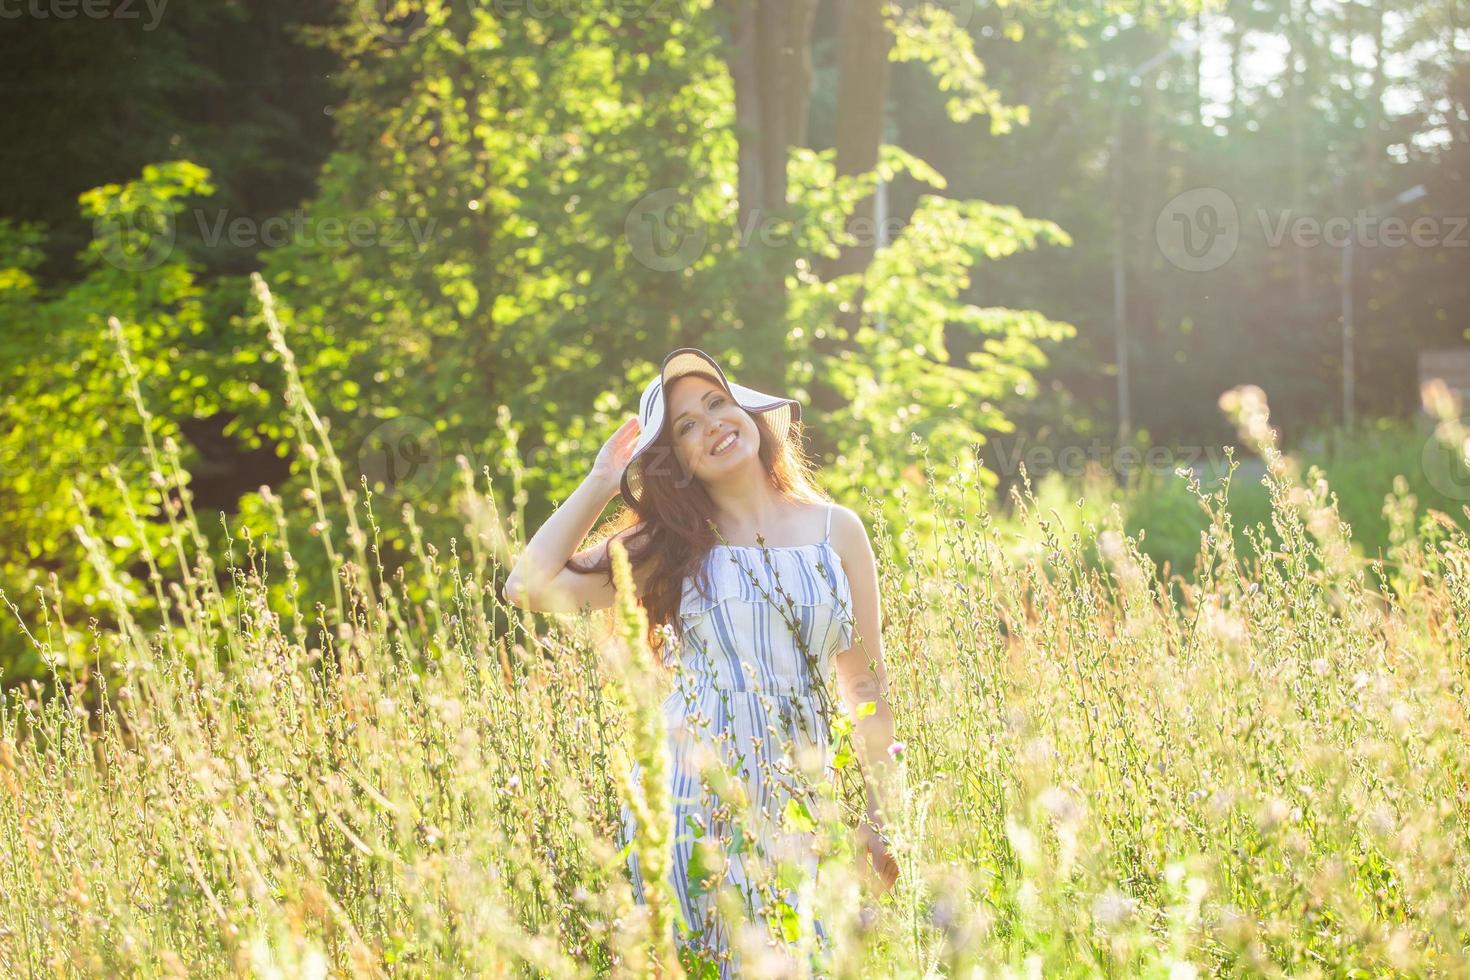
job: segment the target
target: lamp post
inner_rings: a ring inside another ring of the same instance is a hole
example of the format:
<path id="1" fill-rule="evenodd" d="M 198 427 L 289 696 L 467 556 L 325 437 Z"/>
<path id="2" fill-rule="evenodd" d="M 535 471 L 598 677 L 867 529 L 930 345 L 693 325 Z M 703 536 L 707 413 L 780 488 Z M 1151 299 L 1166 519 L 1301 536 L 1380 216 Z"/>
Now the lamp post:
<path id="1" fill-rule="evenodd" d="M 1117 375 L 1118 439 L 1120 445 L 1127 441 L 1132 428 L 1127 332 L 1125 235 L 1123 210 L 1124 178 L 1121 162 L 1121 143 L 1122 107 L 1131 85 L 1173 57 L 1193 51 L 1200 41 L 1194 37 L 1176 39 L 1166 48 L 1128 72 L 1121 82 L 1113 107 L 1112 132 L 1109 151 L 1109 162 L 1114 177 L 1115 211 L 1113 253 L 1113 310 Z"/>
<path id="2" fill-rule="evenodd" d="M 1354 282 L 1355 236 L 1350 230 L 1342 254 L 1340 293 L 1342 333 L 1342 417 L 1344 429 L 1350 431 L 1355 423 L 1355 365 Z M 1370 215 L 1384 207 L 1396 208 L 1426 196 L 1428 190 L 1420 183 L 1403 191 L 1390 201 L 1369 207 L 1366 213 Z"/>
<path id="3" fill-rule="evenodd" d="M 883 178 L 880 167 L 874 198 L 875 252 L 883 250 L 890 244 L 888 239 L 889 195 L 888 182 Z M 887 103 L 885 99 L 883 110 L 885 115 L 882 141 L 885 145 L 897 143 L 897 127 L 893 117 L 887 111 Z M 880 311 L 876 317 L 875 328 L 878 332 L 886 331 L 886 315 Z"/>

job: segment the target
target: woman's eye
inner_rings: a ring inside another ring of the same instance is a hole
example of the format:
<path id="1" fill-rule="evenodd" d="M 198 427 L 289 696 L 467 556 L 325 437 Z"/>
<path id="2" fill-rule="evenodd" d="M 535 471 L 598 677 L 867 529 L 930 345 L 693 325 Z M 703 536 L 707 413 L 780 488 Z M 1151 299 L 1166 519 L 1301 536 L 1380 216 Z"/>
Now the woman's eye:
<path id="1" fill-rule="evenodd" d="M 678 429 L 680 435 L 688 433 L 691 429 L 693 425 L 692 419 L 681 424 Z M 711 408 L 721 404 L 726 400 L 722 396 L 717 396 L 710 400 L 709 404 Z"/>

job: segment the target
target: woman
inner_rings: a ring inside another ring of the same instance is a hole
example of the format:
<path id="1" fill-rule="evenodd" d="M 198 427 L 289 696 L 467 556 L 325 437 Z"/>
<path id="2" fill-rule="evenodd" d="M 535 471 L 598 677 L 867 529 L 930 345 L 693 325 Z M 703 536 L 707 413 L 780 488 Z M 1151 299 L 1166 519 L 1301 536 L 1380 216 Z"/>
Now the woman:
<path id="1" fill-rule="evenodd" d="M 678 674 L 677 687 L 663 703 L 668 726 L 675 840 L 672 882 L 695 945 L 720 959 L 723 976 L 738 969 L 739 957 L 716 910 L 713 884 L 690 874 L 695 836 L 714 835 L 730 858 L 725 880 L 746 900 L 748 912 L 770 912 L 769 896 L 794 905 L 793 894 L 771 895 L 767 879 L 752 882 L 746 857 L 759 853 L 755 868 L 793 857 L 815 875 L 810 831 L 785 820 L 789 804 L 810 799 L 798 768 L 815 756 L 830 774 L 829 725 L 834 710 L 824 685 L 830 664 L 854 727 L 868 788 L 868 817 L 858 825 L 860 853 L 869 856 L 880 893 L 892 886 L 898 871 L 881 831 L 877 785 L 885 785 L 894 732 L 880 642 L 877 570 L 862 520 L 815 488 L 800 444 L 799 403 L 730 383 L 712 357 L 693 347 L 671 352 L 642 395 L 639 418 L 629 418 L 604 444 L 587 478 L 531 539 L 506 584 L 506 597 L 519 606 L 544 612 L 610 607 L 615 599 L 607 543 L 613 536 L 625 541 L 640 599 L 649 615 L 651 645 Z M 699 776 L 712 759 L 744 782 L 748 811 L 734 816 Z M 603 542 L 572 556 L 606 505 L 620 491 L 627 505 Z M 636 896 L 645 899 L 636 854 L 629 855 Z M 623 808 L 623 841 L 632 839 L 634 820 Z"/>

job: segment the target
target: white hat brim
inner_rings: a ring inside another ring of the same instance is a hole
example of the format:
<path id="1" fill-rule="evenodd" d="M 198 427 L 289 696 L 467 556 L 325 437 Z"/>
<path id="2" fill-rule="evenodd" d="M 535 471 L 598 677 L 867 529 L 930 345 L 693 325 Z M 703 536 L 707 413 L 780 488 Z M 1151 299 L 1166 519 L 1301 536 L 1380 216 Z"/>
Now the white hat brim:
<path id="1" fill-rule="evenodd" d="M 640 401 L 640 434 L 621 480 L 621 492 L 627 502 L 636 503 L 641 500 L 644 468 L 649 465 L 669 465 L 671 474 L 676 475 L 672 459 L 642 459 L 658 437 L 666 420 L 664 397 L 665 388 L 680 377 L 695 371 L 712 374 L 738 404 L 748 412 L 764 414 L 768 425 L 778 439 L 785 440 L 792 423 L 800 419 L 800 406 L 798 401 L 729 382 L 721 368 L 710 355 L 696 348 L 679 348 L 665 358 L 660 374 L 647 385 Z"/>

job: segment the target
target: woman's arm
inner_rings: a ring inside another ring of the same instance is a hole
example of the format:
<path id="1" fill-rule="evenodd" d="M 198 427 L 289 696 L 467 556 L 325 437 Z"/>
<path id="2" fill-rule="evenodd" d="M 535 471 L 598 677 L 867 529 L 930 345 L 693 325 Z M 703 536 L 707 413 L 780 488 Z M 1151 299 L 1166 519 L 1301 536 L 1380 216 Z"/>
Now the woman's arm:
<path id="1" fill-rule="evenodd" d="M 897 768 L 891 753 L 894 743 L 894 719 L 887 698 L 889 687 L 882 649 L 880 600 L 876 561 L 867 532 L 860 518 L 848 508 L 839 506 L 834 536 L 850 585 L 854 631 L 852 646 L 835 657 L 837 684 L 846 707 L 854 722 L 854 740 L 867 785 L 867 817 L 875 831 L 880 831 L 884 820 L 885 793 L 900 791 L 895 782 Z M 867 714 L 859 707 L 871 702 L 872 712 Z"/>
<path id="2" fill-rule="evenodd" d="M 501 595 L 514 606 L 541 612 L 574 612 L 588 605 L 595 609 L 611 607 L 615 591 L 603 575 L 574 572 L 565 565 L 619 489 L 620 476 L 638 434 L 637 417 L 630 417 L 607 441 L 587 477 L 534 534 L 514 564 Z M 606 548 L 606 541 L 589 550 L 589 556 Z"/>

